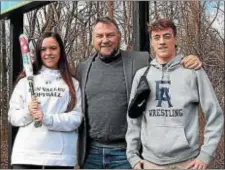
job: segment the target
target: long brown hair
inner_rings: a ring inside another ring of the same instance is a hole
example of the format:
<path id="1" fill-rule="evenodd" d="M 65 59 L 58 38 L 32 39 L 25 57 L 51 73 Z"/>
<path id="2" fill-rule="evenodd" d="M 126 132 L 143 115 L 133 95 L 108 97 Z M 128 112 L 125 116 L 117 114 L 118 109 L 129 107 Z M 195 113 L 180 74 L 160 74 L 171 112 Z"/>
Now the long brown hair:
<path id="1" fill-rule="evenodd" d="M 67 107 L 67 112 L 71 111 L 73 109 L 76 104 L 77 99 L 76 98 L 76 93 L 74 85 L 72 79 L 72 74 L 71 74 L 64 47 L 63 42 L 59 34 L 58 33 L 50 32 L 44 32 L 38 41 L 36 46 L 35 55 L 35 59 L 33 65 L 33 71 L 34 75 L 37 75 L 43 64 L 42 60 L 41 59 L 41 53 L 42 43 L 45 38 L 53 37 L 58 43 L 60 48 L 60 58 L 58 64 L 58 68 L 63 79 L 67 85 L 68 86 L 71 99 L 70 102 Z M 18 80 L 26 76 L 25 72 L 23 72 L 18 76 L 17 81 L 18 83 Z"/>

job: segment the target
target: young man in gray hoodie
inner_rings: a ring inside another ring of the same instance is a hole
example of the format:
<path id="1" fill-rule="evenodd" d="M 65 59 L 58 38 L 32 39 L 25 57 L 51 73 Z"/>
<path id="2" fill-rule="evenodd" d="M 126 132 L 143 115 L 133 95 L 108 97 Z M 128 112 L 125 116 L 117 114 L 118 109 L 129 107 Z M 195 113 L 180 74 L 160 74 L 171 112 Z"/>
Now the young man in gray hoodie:
<path id="1" fill-rule="evenodd" d="M 223 131 L 223 125 L 224 119 L 222 111 L 211 84 L 205 72 L 202 68 L 198 70 L 187 69 L 181 66 L 180 62 L 183 56 L 176 54 L 175 42 L 176 38 L 176 25 L 167 19 L 158 19 L 150 27 L 150 35 L 153 48 L 155 52 L 155 59 L 150 62 L 150 68 L 147 74 L 147 78 L 151 91 L 145 110 L 141 116 L 133 119 L 128 116 L 128 129 L 126 134 L 127 148 L 127 157 L 133 169 L 165 169 L 182 168 L 205 169 L 215 155 L 216 150 Z M 198 110 L 200 104 L 202 108 L 206 122 L 204 134 L 204 144 L 199 149 L 199 133 Z M 146 69 L 146 67 L 137 71 L 133 80 L 130 101 L 133 99 L 140 79 Z"/>

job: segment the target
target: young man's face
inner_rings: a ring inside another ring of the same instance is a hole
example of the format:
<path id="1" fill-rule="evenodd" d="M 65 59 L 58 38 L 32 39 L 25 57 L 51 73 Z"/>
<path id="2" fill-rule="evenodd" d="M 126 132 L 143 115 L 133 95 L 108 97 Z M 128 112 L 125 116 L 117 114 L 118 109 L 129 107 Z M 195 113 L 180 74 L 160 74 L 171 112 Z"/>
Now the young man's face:
<path id="1" fill-rule="evenodd" d="M 175 39 L 174 34 L 172 28 L 167 28 L 162 30 L 156 31 L 152 31 L 151 37 L 152 43 L 151 42 L 153 49 L 154 49 L 157 61 L 161 63 L 162 64 L 167 62 L 171 60 L 175 55 L 176 50 L 175 47 Z"/>
<path id="2" fill-rule="evenodd" d="M 120 35 L 115 25 L 114 25 L 110 23 L 102 23 L 100 22 L 94 27 L 93 32 L 93 45 L 94 47 L 97 51 L 99 53 L 103 56 L 105 57 L 112 56 L 116 54 L 119 48 L 120 44 Z"/>

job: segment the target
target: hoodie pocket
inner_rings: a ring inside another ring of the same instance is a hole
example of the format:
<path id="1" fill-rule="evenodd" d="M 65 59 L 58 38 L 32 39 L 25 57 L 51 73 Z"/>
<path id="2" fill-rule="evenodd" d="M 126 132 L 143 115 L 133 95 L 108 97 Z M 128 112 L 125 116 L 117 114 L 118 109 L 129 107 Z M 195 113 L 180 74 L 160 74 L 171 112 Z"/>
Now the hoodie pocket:
<path id="1" fill-rule="evenodd" d="M 149 126 L 148 130 L 143 132 L 142 135 L 142 142 L 144 149 L 143 147 L 144 151 L 146 149 L 148 153 L 152 153 L 155 157 L 162 158 L 160 157 L 167 158 L 173 158 L 179 156 L 180 153 L 184 152 L 189 149 L 190 149 L 190 146 L 186 138 L 186 137 L 183 126 Z"/>
<path id="2" fill-rule="evenodd" d="M 18 148 L 20 150 L 29 150 L 29 152 L 44 153 L 58 154 L 62 153 L 63 149 L 63 140 L 61 132 L 50 131 L 46 129 L 43 126 L 39 128 L 31 127 L 29 128 L 31 129 L 21 129 L 18 134 L 16 143 L 19 144 L 14 148 Z M 21 146 L 21 141 L 24 144 L 22 145 Z"/>

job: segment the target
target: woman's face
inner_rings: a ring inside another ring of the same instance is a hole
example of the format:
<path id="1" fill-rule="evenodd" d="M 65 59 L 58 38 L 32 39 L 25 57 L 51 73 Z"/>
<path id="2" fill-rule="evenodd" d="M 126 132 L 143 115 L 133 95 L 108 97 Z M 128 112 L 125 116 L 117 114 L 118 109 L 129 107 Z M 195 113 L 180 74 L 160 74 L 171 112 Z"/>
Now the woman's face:
<path id="1" fill-rule="evenodd" d="M 58 43 L 55 38 L 50 37 L 49 38 L 45 38 L 42 43 L 41 50 L 41 59 L 44 65 L 48 68 L 52 69 L 56 69 L 58 68 L 58 64 L 60 57 L 60 48 Z"/>

